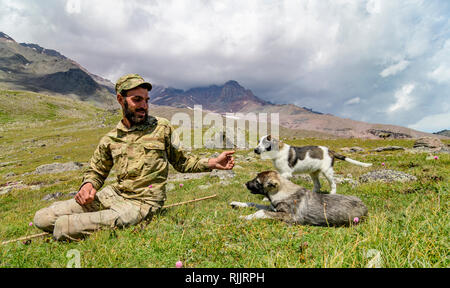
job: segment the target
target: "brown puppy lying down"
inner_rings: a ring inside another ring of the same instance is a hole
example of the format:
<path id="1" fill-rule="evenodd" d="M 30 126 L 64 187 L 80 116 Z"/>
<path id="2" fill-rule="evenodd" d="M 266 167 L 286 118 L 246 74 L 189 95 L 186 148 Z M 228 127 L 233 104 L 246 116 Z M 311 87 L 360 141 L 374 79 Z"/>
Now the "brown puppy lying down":
<path id="1" fill-rule="evenodd" d="M 365 205 L 358 197 L 336 194 L 325 194 L 313 192 L 295 184 L 283 177 L 276 171 L 266 171 L 258 174 L 256 178 L 246 183 L 247 188 L 254 194 L 261 194 L 269 198 L 272 206 L 265 206 L 252 203 L 232 202 L 229 204 L 234 207 L 255 207 L 259 209 L 256 213 L 246 216 L 240 216 L 248 220 L 255 219 L 276 219 L 295 224 L 305 225 L 336 226 L 349 225 L 367 215 L 368 211 Z"/>

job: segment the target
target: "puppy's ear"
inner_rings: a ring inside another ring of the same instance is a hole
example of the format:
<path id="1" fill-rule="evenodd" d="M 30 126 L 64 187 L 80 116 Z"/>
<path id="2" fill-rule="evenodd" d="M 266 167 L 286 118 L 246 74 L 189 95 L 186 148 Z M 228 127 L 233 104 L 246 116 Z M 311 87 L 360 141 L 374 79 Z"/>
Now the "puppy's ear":
<path id="1" fill-rule="evenodd" d="M 270 189 L 279 189 L 277 188 L 281 185 L 280 184 L 277 180 L 273 179 L 269 179 L 266 183 L 266 187 L 268 187 Z"/>
<path id="2" fill-rule="evenodd" d="M 267 137 L 267 141 L 271 141 L 272 137 L 271 139 L 271 135 L 268 135 Z"/>

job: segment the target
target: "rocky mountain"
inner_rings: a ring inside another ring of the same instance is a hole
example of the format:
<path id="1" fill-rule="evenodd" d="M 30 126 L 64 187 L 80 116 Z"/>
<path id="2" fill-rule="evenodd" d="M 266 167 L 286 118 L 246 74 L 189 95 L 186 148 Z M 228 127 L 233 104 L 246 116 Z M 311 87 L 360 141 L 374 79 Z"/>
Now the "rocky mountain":
<path id="1" fill-rule="evenodd" d="M 224 113 L 228 112 L 235 113 L 264 112 L 282 113 L 292 115 L 316 113 L 292 104 L 286 105 L 277 105 L 261 99 L 254 95 L 252 91 L 243 87 L 236 80 L 230 80 L 222 85 L 213 85 L 205 87 L 198 87 L 187 90 L 183 90 L 174 88 L 166 88 L 159 86 L 155 86 L 150 93 L 150 100 L 153 105 L 163 105 L 181 108 L 193 108 L 194 105 L 202 105 L 203 110 L 207 110 L 219 113 Z"/>
<path id="2" fill-rule="evenodd" d="M 37 44 L 25 43 L 17 43 L 13 38 L 0 31 L 0 89 L 24 90 L 52 94 L 62 94 L 74 98 L 95 103 L 99 105 L 115 105 L 114 88 L 114 84 L 109 81 L 91 73 L 74 61 L 55 50 L 43 48 Z"/>
<path id="3" fill-rule="evenodd" d="M 443 130 L 442 130 L 438 132 L 433 133 L 433 134 L 438 135 L 447 136 L 445 137 L 450 137 L 450 130 L 446 129 L 445 129 Z"/>
<path id="4" fill-rule="evenodd" d="M 211 111 L 223 114 L 227 112 L 236 113 L 278 113 L 280 125 L 285 129 L 300 131 L 309 131 L 318 135 L 333 135 L 338 137 L 375 138 L 416 138 L 433 135 L 394 125 L 374 124 L 345 119 L 291 104 L 274 104 L 259 98 L 249 89 L 242 87 L 236 80 L 231 80 L 221 85 L 212 85 L 205 87 L 197 87 L 186 90 L 154 85 L 150 95 L 151 103 L 157 107 L 162 107 L 165 112 L 170 107 L 192 112 L 193 105 L 202 105 L 205 112 Z M 23 43 L 18 43 L 11 37 L 0 31 L 0 89 L 19 90 L 62 95 L 80 100 L 92 102 L 98 105 L 110 107 L 118 107 L 114 94 L 114 84 L 108 80 L 89 72 L 79 64 L 55 50 L 43 48 L 37 44 Z M 443 134 L 433 136 L 444 138 Z M 170 114 L 165 117 L 170 119 Z"/>
<path id="5" fill-rule="evenodd" d="M 217 112 L 239 112 L 249 110 L 255 106 L 263 106 L 268 104 L 267 102 L 260 99 L 253 94 L 251 90 L 246 89 L 240 85 L 237 81 L 231 80 L 220 86 L 213 85 L 206 87 L 193 88 L 186 91 L 178 89 L 158 87 L 151 92 L 151 103 L 157 105 L 163 105 L 179 107 L 192 107 L 195 105 L 202 105 L 204 109 Z"/>
<path id="6" fill-rule="evenodd" d="M 344 119 L 330 114 L 326 114 L 309 109 L 305 107 L 301 107 L 291 104 L 274 104 L 263 100 L 254 95 L 252 91 L 242 87 L 237 81 L 231 80 L 221 85 L 213 85 L 205 87 L 198 87 L 187 90 L 183 90 L 174 88 L 166 88 L 155 85 L 153 89 L 150 93 L 150 100 L 153 105 L 162 105 L 180 108 L 188 108 L 192 109 L 194 105 L 202 105 L 203 110 L 207 110 L 223 114 L 226 112 L 243 113 L 278 113 L 279 117 L 280 125 L 292 130 L 313 131 L 341 137 L 370 138 L 374 139 L 383 138 L 390 138 L 403 139 L 430 136 L 430 134 L 399 126 L 382 124 L 374 124 L 348 119 Z"/>

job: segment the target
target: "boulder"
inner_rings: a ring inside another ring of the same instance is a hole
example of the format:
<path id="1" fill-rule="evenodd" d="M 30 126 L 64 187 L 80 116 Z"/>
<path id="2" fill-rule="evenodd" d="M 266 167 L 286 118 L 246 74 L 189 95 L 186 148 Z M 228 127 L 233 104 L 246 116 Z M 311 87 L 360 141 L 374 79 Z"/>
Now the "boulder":
<path id="1" fill-rule="evenodd" d="M 441 139 L 430 137 L 423 137 L 416 140 L 413 146 L 413 148 L 421 148 L 440 149 L 446 146 L 439 140 Z"/>
<path id="2" fill-rule="evenodd" d="M 413 153 L 450 153 L 450 146 L 443 143 L 442 143 L 440 139 L 431 137 L 425 137 L 417 139 L 413 146 L 413 149 L 409 149 L 408 152 Z"/>
<path id="3" fill-rule="evenodd" d="M 59 163 L 45 164 L 40 166 L 36 168 L 34 174 L 48 174 L 59 173 L 63 172 L 79 170 L 83 168 L 83 164 L 82 164 L 78 162 L 69 162 L 65 163 Z"/>

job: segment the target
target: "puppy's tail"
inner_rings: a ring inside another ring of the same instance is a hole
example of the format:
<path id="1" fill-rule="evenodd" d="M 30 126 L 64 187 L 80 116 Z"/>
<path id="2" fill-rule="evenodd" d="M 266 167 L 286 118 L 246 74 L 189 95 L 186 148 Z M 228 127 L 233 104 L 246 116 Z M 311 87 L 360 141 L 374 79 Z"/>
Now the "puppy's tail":
<path id="1" fill-rule="evenodd" d="M 350 158 L 337 153 L 333 151 L 329 151 L 333 158 L 334 158 L 348 162 L 356 165 L 364 167 L 368 167 L 372 166 L 372 163 L 366 163 L 360 162 L 356 160 Z"/>

